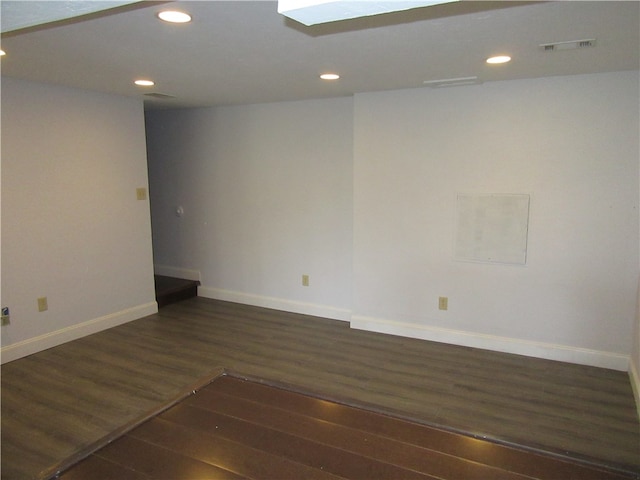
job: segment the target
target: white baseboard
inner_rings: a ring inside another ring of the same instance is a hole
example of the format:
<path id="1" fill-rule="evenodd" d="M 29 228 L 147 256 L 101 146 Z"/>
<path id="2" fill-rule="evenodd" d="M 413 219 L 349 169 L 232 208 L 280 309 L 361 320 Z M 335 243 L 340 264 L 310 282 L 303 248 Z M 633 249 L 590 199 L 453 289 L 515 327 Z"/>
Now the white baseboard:
<path id="1" fill-rule="evenodd" d="M 458 345 L 478 348 L 539 358 L 599 367 L 623 371 L 627 371 L 629 364 L 629 356 L 621 354 L 554 344 L 530 341 L 519 339 L 482 334 L 471 332 L 431 327 L 357 315 L 353 315 L 351 321 L 352 328 L 402 336 Z"/>
<path id="2" fill-rule="evenodd" d="M 158 312 L 158 304 L 154 301 L 149 303 L 130 308 L 101 317 L 74 325 L 0 348 L 0 361 L 2 364 L 39 352 L 88 335 L 135 320 Z"/>
<path id="3" fill-rule="evenodd" d="M 321 305 L 279 298 L 258 295 L 200 286 L 198 289 L 198 295 L 207 298 L 233 302 L 290 312 L 344 321 L 349 321 L 351 313 L 350 309 L 342 309 L 325 305 Z"/>
<path id="4" fill-rule="evenodd" d="M 636 404 L 636 407 L 639 419 L 640 419 L 640 373 L 637 368 L 636 364 L 631 360 L 629 362 L 629 369 L 628 371 L 633 392 Z"/>
<path id="5" fill-rule="evenodd" d="M 201 275 L 200 271 L 187 269 L 165 265 L 154 264 L 154 273 L 158 275 L 197 281 L 201 281 Z"/>

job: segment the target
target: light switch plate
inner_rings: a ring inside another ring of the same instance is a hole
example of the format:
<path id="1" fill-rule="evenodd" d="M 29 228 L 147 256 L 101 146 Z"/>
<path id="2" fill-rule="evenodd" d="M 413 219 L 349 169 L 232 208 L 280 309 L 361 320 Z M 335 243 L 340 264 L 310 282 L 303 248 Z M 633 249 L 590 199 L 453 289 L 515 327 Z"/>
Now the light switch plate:
<path id="1" fill-rule="evenodd" d="M 146 200 L 147 198 L 147 192 L 146 188 L 140 187 L 142 188 L 137 188 L 136 191 L 137 200 Z"/>
<path id="2" fill-rule="evenodd" d="M 48 310 L 48 302 L 47 297 L 40 297 L 37 299 L 38 305 L 38 311 L 41 312 Z"/>
<path id="3" fill-rule="evenodd" d="M 439 310 L 447 310 L 448 308 L 448 297 L 439 297 Z"/>

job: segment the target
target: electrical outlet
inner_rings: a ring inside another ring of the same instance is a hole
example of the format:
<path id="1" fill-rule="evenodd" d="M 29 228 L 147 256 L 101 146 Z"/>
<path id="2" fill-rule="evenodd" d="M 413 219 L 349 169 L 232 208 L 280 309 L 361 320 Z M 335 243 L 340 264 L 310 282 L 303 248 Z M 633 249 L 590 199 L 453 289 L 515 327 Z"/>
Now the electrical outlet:
<path id="1" fill-rule="evenodd" d="M 439 310 L 448 310 L 448 297 L 439 297 Z"/>
<path id="2" fill-rule="evenodd" d="M 309 286 L 309 275 L 305 275 L 307 274 L 303 275 L 302 276 L 302 285 L 305 286 Z"/>
<path id="3" fill-rule="evenodd" d="M 2 326 L 9 325 L 10 323 L 10 315 L 9 308 L 4 306 L 1 310 L 0 325 Z"/>
<path id="4" fill-rule="evenodd" d="M 47 297 L 39 297 L 37 300 L 38 306 L 38 310 L 39 312 L 43 312 L 48 310 L 48 304 Z"/>

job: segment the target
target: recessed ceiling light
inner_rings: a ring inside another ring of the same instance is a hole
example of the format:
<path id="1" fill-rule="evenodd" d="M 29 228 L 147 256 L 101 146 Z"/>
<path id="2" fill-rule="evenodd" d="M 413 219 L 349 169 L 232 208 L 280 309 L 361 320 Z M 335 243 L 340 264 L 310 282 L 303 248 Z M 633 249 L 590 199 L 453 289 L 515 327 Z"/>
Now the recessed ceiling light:
<path id="1" fill-rule="evenodd" d="M 158 13 L 158 17 L 162 20 L 166 22 L 173 23 L 186 23 L 190 22 L 192 18 L 189 14 L 179 11 L 163 11 Z"/>
<path id="2" fill-rule="evenodd" d="M 135 80 L 135 82 L 134 83 L 139 86 L 153 86 L 155 83 L 153 81 L 144 79 L 138 79 L 140 80 Z"/>
<path id="3" fill-rule="evenodd" d="M 486 63 L 491 64 L 500 64 L 509 62 L 511 60 L 511 56 L 501 55 L 499 56 L 495 56 L 491 57 L 486 60 Z"/>
<path id="4" fill-rule="evenodd" d="M 340 78 L 339 74 L 331 73 L 320 74 L 320 78 L 324 80 L 336 80 Z"/>

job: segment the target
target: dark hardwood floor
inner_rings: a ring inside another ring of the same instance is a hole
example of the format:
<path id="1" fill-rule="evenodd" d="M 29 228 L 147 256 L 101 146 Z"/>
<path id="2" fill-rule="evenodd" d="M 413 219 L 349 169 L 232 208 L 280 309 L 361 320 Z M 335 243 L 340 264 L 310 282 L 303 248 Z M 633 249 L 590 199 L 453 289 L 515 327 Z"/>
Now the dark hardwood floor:
<path id="1" fill-rule="evenodd" d="M 192 394 L 109 442 L 57 476 L 61 480 L 153 479 L 166 478 L 179 480 L 246 478 L 251 479 L 341 479 L 384 480 L 390 479 L 479 480 L 556 480 L 629 480 L 631 476 L 590 465 L 533 452 L 411 422 L 368 410 L 328 401 L 258 381 L 225 374 L 204 385 Z"/>
<path id="2" fill-rule="evenodd" d="M 36 479 L 52 467 L 170 400 L 195 382 L 223 368 L 293 386 L 329 398 L 367 406 L 435 425 L 440 425 L 505 442 L 524 445 L 608 465 L 630 472 L 640 472 L 640 426 L 627 373 L 353 330 L 342 322 L 199 298 L 194 298 L 166 306 L 157 314 L 44 351 L 2 366 L 2 479 Z"/>

